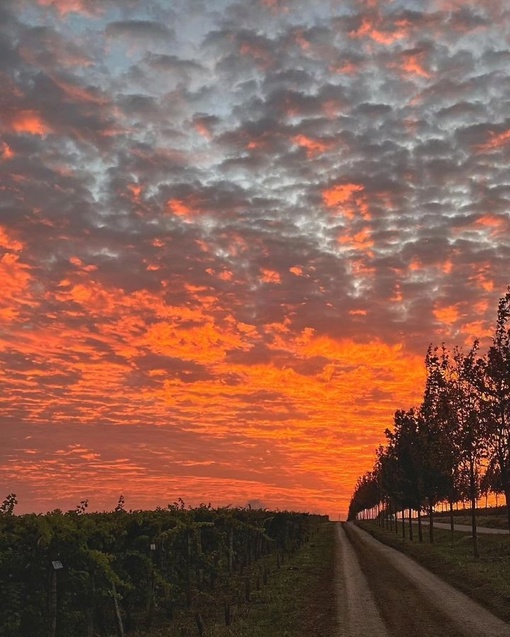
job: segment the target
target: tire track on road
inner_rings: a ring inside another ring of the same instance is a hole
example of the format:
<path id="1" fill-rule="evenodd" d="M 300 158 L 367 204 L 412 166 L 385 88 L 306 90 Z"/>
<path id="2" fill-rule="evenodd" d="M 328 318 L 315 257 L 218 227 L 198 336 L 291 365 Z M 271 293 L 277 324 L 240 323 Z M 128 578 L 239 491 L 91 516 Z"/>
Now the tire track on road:
<path id="1" fill-rule="evenodd" d="M 367 580 L 361 569 L 356 555 L 345 533 L 343 526 L 338 523 L 337 528 L 338 554 L 338 562 L 337 585 L 338 589 L 339 637 L 390 637 L 386 630 Z"/>
<path id="2" fill-rule="evenodd" d="M 405 555 L 381 543 L 351 523 L 347 522 L 339 535 L 343 544 L 342 553 L 344 577 L 349 577 L 351 572 L 360 571 L 370 591 L 371 603 L 375 605 L 382 623 L 384 632 L 374 628 L 373 632 L 340 633 L 341 637 L 355 635 L 363 635 L 397 637 L 510 637 L 510 626 L 462 593 L 440 579 Z M 356 603 L 356 594 L 351 584 L 344 582 L 344 594 L 350 602 L 350 614 L 359 613 L 364 619 L 365 613 L 364 603 Z M 354 560 L 357 566 L 348 565 Z"/>

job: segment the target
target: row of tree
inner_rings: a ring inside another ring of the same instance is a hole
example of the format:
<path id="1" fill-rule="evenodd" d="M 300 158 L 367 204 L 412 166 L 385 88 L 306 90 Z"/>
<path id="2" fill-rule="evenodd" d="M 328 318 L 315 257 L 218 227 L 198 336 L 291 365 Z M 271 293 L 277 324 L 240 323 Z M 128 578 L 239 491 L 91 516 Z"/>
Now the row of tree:
<path id="1" fill-rule="evenodd" d="M 478 555 L 475 512 L 476 502 L 482 491 L 505 494 L 510 529 L 510 287 L 499 301 L 496 325 L 491 345 L 485 355 L 480 354 L 477 340 L 467 353 L 457 346 L 451 351 L 444 346 L 430 346 L 425 357 L 426 381 L 422 404 L 417 407 L 395 411 L 393 429 L 385 431 L 387 442 L 377 450 L 374 468 L 358 480 L 350 503 L 349 519 L 354 519 L 367 510 L 375 511 L 378 516 L 395 516 L 397 511 L 410 517 L 417 511 L 419 536 L 422 540 L 421 513 L 426 510 L 430 519 L 430 541 L 434 539 L 434 509 L 440 502 L 447 502 L 450 508 L 452 530 L 454 503 L 470 501 L 474 554 Z"/>
<path id="2" fill-rule="evenodd" d="M 125 635 L 160 629 L 183 635 L 202 635 L 213 625 L 230 625 L 235 609 L 250 601 L 251 592 L 266 583 L 270 573 L 311 537 L 318 526 L 325 518 L 304 513 L 272 512 L 262 509 L 201 506 L 194 508 L 186 507 L 182 501 L 154 511 L 125 511 L 122 496 L 114 512 L 86 513 L 87 502 L 83 501 L 74 511 L 64 512 L 57 510 L 44 515 L 14 515 L 15 496 L 10 494 L 0 508 L 0 634 L 5 637 L 100 637 Z"/>

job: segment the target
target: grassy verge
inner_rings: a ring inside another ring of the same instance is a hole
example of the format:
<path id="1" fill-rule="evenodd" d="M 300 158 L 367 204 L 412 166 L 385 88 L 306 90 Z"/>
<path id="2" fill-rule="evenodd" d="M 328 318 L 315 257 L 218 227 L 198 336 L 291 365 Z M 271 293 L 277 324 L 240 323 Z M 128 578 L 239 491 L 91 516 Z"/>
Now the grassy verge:
<path id="1" fill-rule="evenodd" d="M 211 601 L 210 613 L 204 614 L 204 637 L 330 637 L 337 632 L 337 615 L 334 572 L 335 526 L 333 522 L 324 522 L 311 541 L 290 557 L 286 557 L 283 564 L 277 564 L 275 556 L 271 556 L 271 566 L 267 574 L 267 583 L 261 585 L 259 590 L 252 588 L 249 602 L 241 602 L 232 607 L 233 621 L 229 626 L 225 626 L 223 608 L 220 600 Z M 199 637 L 200 631 L 190 618 L 183 618 L 183 622 L 138 633 L 142 637 Z"/>
<path id="2" fill-rule="evenodd" d="M 450 531 L 435 529 L 435 544 L 428 544 L 427 529 L 424 529 L 424 543 L 411 542 L 392 531 L 381 528 L 376 522 L 361 522 L 360 526 L 371 533 L 375 538 L 413 558 L 418 562 L 483 605 L 496 615 L 505 621 L 510 622 L 510 536 L 502 535 L 479 535 L 480 559 L 474 559 L 472 552 L 472 539 L 467 533 L 454 532 L 453 542 Z"/>
<path id="3" fill-rule="evenodd" d="M 508 523 L 506 517 L 478 514 L 476 515 L 477 526 L 484 527 L 502 529 L 508 529 Z M 454 520 L 454 524 L 461 524 L 471 526 L 471 516 L 468 514 L 455 513 L 453 517 Z M 447 517 L 436 517 L 437 521 L 444 523 L 449 523 L 451 518 Z"/>
<path id="4" fill-rule="evenodd" d="M 323 525 L 312 542 L 303 548 L 287 563 L 273 571 L 266 587 L 261 590 L 251 604 L 244 617 L 230 634 L 241 637 L 328 637 L 336 633 L 336 605 L 334 572 L 335 529 L 333 523 L 328 522 Z"/>

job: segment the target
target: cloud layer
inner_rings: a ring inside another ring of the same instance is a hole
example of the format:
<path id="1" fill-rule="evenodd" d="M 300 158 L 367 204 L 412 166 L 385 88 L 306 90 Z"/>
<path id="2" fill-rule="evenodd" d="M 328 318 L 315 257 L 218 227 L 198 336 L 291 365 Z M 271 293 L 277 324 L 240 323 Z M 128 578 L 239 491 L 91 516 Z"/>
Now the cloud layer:
<path id="1" fill-rule="evenodd" d="M 3 88 L 0 112 L 0 314 L 1 484 L 4 491 L 15 491 L 26 510 L 73 505 L 88 496 L 92 508 L 113 507 L 121 492 L 131 507 L 163 505 L 181 496 L 191 502 L 238 503 L 259 499 L 271 506 L 317 510 L 333 514 L 345 508 L 356 477 L 368 467 L 394 410 L 420 400 L 424 352 L 431 341 L 463 344 L 490 337 L 498 298 L 507 286 L 510 257 L 510 77 L 510 12 L 502 0 L 341 0 L 256 0 L 249 2 L 158 1 L 6 0 L 0 8 L 0 77 Z"/>

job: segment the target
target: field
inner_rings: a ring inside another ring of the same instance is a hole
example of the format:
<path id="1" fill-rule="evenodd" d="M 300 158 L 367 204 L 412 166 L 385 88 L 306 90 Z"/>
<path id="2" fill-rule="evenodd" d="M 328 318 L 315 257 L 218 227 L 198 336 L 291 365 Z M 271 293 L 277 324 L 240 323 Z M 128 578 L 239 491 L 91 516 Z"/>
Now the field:
<path id="1" fill-rule="evenodd" d="M 333 591 L 334 526 L 325 517 L 301 513 L 229 508 L 215 509 L 205 505 L 192 509 L 179 502 L 163 510 L 126 512 L 122 509 L 109 513 L 86 514 L 83 510 L 66 512 L 56 511 L 43 515 L 0 515 L 0 622 L 2 637 L 103 637 L 136 635 L 140 637 L 219 637 L 230 635 L 257 637 L 268 634 L 268 626 L 275 626 L 274 636 L 327 635 L 336 614 L 330 610 L 334 596 L 324 597 L 323 581 L 329 581 Z"/>

